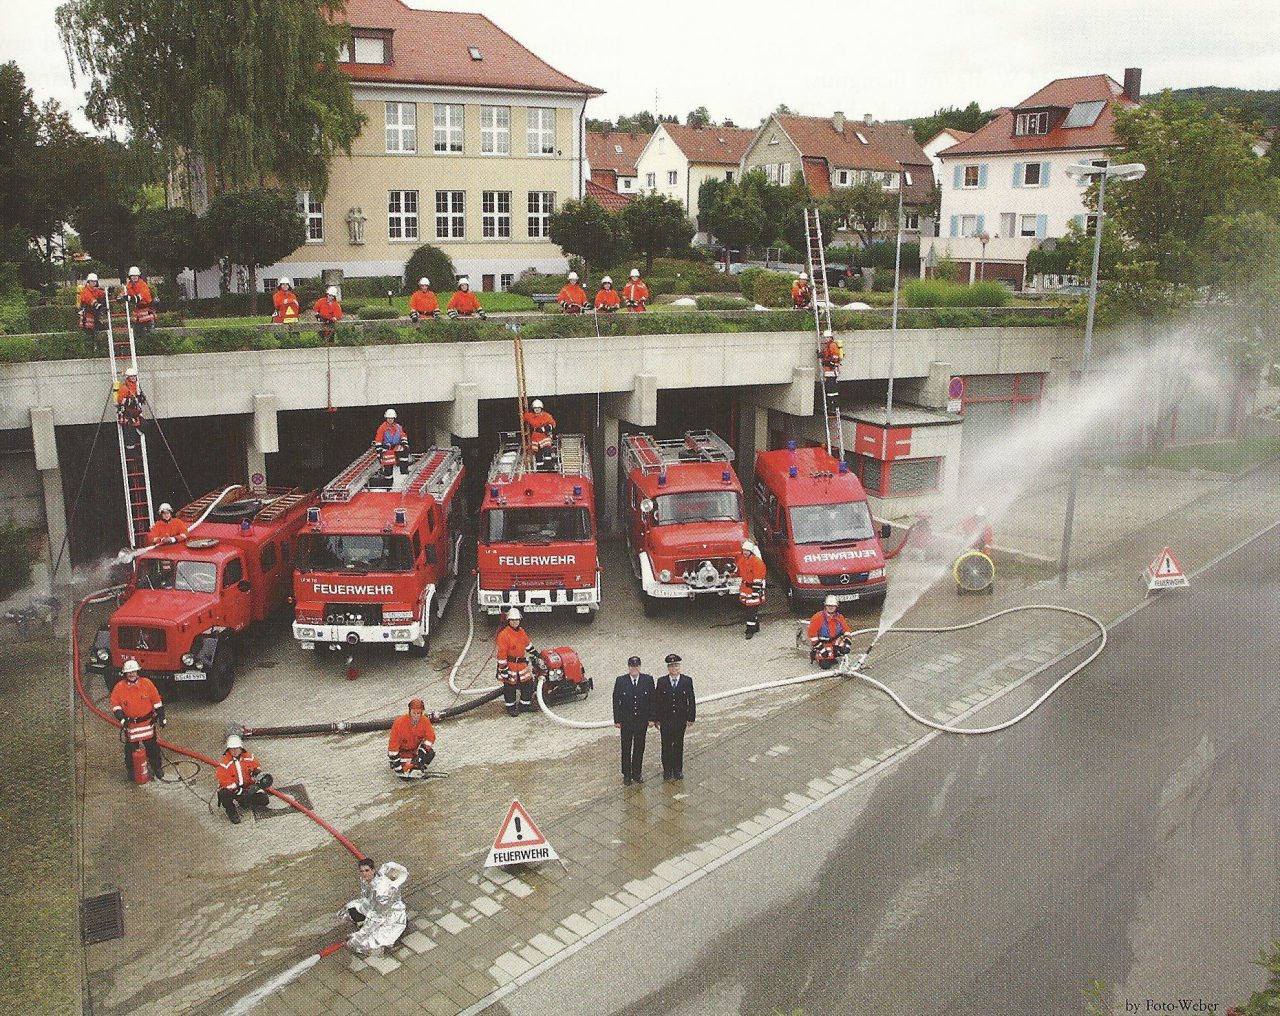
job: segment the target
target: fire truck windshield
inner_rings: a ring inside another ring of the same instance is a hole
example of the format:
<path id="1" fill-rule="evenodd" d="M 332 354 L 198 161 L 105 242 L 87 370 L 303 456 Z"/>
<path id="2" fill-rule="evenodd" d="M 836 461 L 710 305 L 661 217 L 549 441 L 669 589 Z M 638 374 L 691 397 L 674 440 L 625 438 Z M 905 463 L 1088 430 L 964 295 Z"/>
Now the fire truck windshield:
<path id="1" fill-rule="evenodd" d="M 413 558 L 409 538 L 404 535 L 365 535 L 309 534 L 302 539 L 298 561 L 299 571 L 386 572 L 407 572 L 412 570 Z"/>
<path id="2" fill-rule="evenodd" d="M 818 505 L 796 506 L 789 510 L 794 544 L 827 544 L 851 542 L 873 538 L 874 532 L 871 516 L 865 501 Z"/>
<path id="3" fill-rule="evenodd" d="M 734 490 L 710 490 L 667 494 L 657 496 L 654 520 L 658 526 L 677 524 L 703 522 L 737 522 L 742 520 L 740 495 Z"/>
<path id="4" fill-rule="evenodd" d="M 216 590 L 217 566 L 211 561 L 183 560 L 146 557 L 139 562 L 137 573 L 137 584 L 140 589 L 172 590 L 202 593 L 212 593 Z"/>
<path id="5" fill-rule="evenodd" d="M 502 543 L 547 544 L 559 542 L 582 542 L 593 538 L 592 525 L 588 510 L 584 507 L 529 507 L 525 508 L 493 508 L 483 512 L 480 541 L 485 544 Z"/>

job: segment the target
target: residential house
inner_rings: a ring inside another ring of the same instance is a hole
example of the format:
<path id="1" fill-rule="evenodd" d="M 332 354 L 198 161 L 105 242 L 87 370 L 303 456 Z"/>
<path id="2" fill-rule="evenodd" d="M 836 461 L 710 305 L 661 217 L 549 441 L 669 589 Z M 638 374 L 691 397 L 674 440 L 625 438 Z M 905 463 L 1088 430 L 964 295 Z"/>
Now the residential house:
<path id="1" fill-rule="evenodd" d="M 733 181 L 737 178 L 742 155 L 754 134 L 753 130 L 728 126 L 695 127 L 669 123 L 660 123 L 636 160 L 640 190 L 645 193 L 656 193 L 681 201 L 691 219 L 697 220 L 699 189 L 706 180 L 713 179 Z"/>
<path id="2" fill-rule="evenodd" d="M 814 198 L 824 197 L 835 189 L 853 186 L 868 180 L 877 180 L 894 195 L 903 185 L 904 238 L 914 240 L 919 236 L 921 211 L 929 206 L 935 193 L 931 162 L 906 124 L 874 121 L 869 114 L 860 121 L 848 121 L 841 111 L 829 118 L 773 114 L 758 131 L 743 156 L 742 171 L 761 170 L 769 181 L 785 186 L 802 176 Z M 884 237 L 896 232 L 891 216 L 885 216 L 881 224 Z M 852 241 L 852 236 L 838 234 L 830 240 Z"/>
<path id="3" fill-rule="evenodd" d="M 940 184 L 941 178 L 941 161 L 939 157 L 940 152 L 970 137 L 973 133 L 953 128 L 943 128 L 921 146 L 933 165 L 935 182 Z"/>
<path id="4" fill-rule="evenodd" d="M 594 200 L 607 210 L 612 211 L 621 211 L 632 200 L 633 194 L 622 194 L 603 185 L 593 178 L 586 181 L 585 196 Z"/>
<path id="5" fill-rule="evenodd" d="M 411 9 L 399 0 L 347 0 L 345 14 L 352 33 L 340 66 L 351 77 L 356 105 L 369 118 L 350 155 L 334 159 L 327 193 L 298 196 L 307 221 L 307 244 L 260 274 L 264 278 L 317 276 L 325 269 L 339 269 L 351 277 L 400 274 L 413 250 L 424 242 L 440 246 L 477 290 L 505 289 L 526 267 L 548 272 L 564 270 L 567 260 L 548 236 L 549 217 L 565 199 L 583 197 L 586 183 L 585 105 L 602 92 L 551 67 L 482 14 Z M 432 280 L 439 289 L 451 288 L 454 280 Z"/>
<path id="6" fill-rule="evenodd" d="M 1065 170 L 1072 163 L 1104 161 L 1115 144 L 1116 109 L 1138 104 L 1142 70 L 1126 69 L 1123 86 L 1106 74 L 1056 79 L 1012 108 L 1000 110 L 994 119 L 971 136 L 937 153 L 942 165 L 940 235 L 922 250 L 922 272 L 928 274 L 943 257 L 958 262 L 967 279 L 1000 279 L 1020 289 L 1026 284 L 1026 256 L 1046 241 L 1065 235 L 1072 221 L 1091 230 L 1094 224 L 1083 199 L 1087 180 L 1071 177 Z"/>
<path id="7" fill-rule="evenodd" d="M 632 194 L 638 191 L 636 161 L 651 136 L 651 132 L 587 131 L 587 145 L 588 177 L 604 187 L 621 194 Z"/>

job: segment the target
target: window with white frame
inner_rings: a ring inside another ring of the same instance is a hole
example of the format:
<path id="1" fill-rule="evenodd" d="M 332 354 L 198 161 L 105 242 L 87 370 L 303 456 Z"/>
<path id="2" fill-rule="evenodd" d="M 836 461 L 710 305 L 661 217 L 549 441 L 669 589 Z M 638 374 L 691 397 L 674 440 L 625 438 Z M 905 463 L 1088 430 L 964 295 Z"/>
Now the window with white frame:
<path id="1" fill-rule="evenodd" d="M 646 175 L 646 187 L 651 188 L 656 187 L 656 172 L 648 172 Z"/>
<path id="2" fill-rule="evenodd" d="M 766 182 L 773 183 L 777 182 L 777 163 L 769 163 L 763 165 L 763 169 Z"/>
<path id="3" fill-rule="evenodd" d="M 1039 162 L 1029 162 L 1024 164 L 1023 169 L 1023 177 L 1022 182 L 1024 186 L 1032 187 L 1041 185 L 1041 180 L 1042 164 Z"/>
<path id="4" fill-rule="evenodd" d="M 778 181 L 780 185 L 785 186 L 789 185 L 791 178 L 791 173 L 792 167 L 789 162 L 779 163 L 778 170 Z"/>
<path id="5" fill-rule="evenodd" d="M 311 191 L 302 191 L 297 194 L 297 210 L 304 216 L 306 229 L 306 243 L 324 243 L 323 216 L 323 203 Z"/>
<path id="6" fill-rule="evenodd" d="M 462 104 L 451 104 L 435 103 L 433 109 L 433 149 L 435 153 L 454 154 L 463 153 L 464 108 Z"/>
<path id="7" fill-rule="evenodd" d="M 527 206 L 528 214 L 528 237 L 533 238 L 547 238 L 549 234 L 549 220 L 554 211 L 555 199 L 555 192 L 536 191 L 528 193 L 528 202 Z"/>
<path id="8" fill-rule="evenodd" d="M 501 191 L 483 191 L 482 196 L 482 235 L 487 238 L 511 238 L 511 192 Z"/>
<path id="9" fill-rule="evenodd" d="M 904 171 L 905 183 L 908 187 L 913 185 L 913 179 L 911 171 Z"/>
<path id="10" fill-rule="evenodd" d="M 850 183 L 849 174 L 848 170 L 841 169 L 837 171 L 836 178 L 837 176 L 836 182 L 838 186 L 848 186 Z"/>
<path id="11" fill-rule="evenodd" d="M 418 190 L 393 190 L 388 192 L 388 238 L 392 240 L 416 240 L 419 234 L 418 227 Z"/>
<path id="12" fill-rule="evenodd" d="M 1015 135 L 1023 136 L 1032 135 L 1046 135 L 1049 130 L 1049 114 L 1045 111 L 1030 113 L 1019 113 L 1015 119 Z"/>
<path id="13" fill-rule="evenodd" d="M 919 211 L 909 210 L 904 210 L 903 217 L 903 228 L 906 230 L 919 230 L 920 226 L 920 220 Z"/>
<path id="14" fill-rule="evenodd" d="M 359 64 L 391 64 L 391 48 L 392 32 L 370 29 L 353 29 L 351 45 L 344 41 L 339 47 L 338 62 L 353 62 Z"/>
<path id="15" fill-rule="evenodd" d="M 441 239 L 464 239 L 464 224 L 465 192 L 438 190 L 435 195 L 436 215 L 436 238 Z"/>
<path id="16" fill-rule="evenodd" d="M 481 153 L 493 155 L 510 155 L 510 107 L 502 106 L 481 106 Z"/>
<path id="17" fill-rule="evenodd" d="M 1038 216 L 1034 214 L 1024 214 L 1020 216 L 1019 231 L 1019 236 L 1024 237 L 1035 237 L 1037 234 L 1037 222 Z"/>
<path id="18" fill-rule="evenodd" d="M 978 215 L 962 215 L 959 222 L 961 237 L 972 237 L 976 235 L 978 231 Z"/>
<path id="19" fill-rule="evenodd" d="M 963 186 L 966 188 L 978 188 L 980 180 L 980 167 L 977 165 L 967 165 L 963 167 Z"/>
<path id="20" fill-rule="evenodd" d="M 555 154 L 555 108 L 530 107 L 527 111 L 527 150 L 529 155 L 549 156 Z"/>
<path id="21" fill-rule="evenodd" d="M 631 191 L 633 183 L 633 177 L 621 177 L 622 189 Z"/>
<path id="22" fill-rule="evenodd" d="M 1011 237 L 1016 235 L 1017 229 L 1017 215 L 1013 212 L 1001 213 L 1000 219 L 1001 225 L 1001 234 L 1006 237 Z"/>
<path id="23" fill-rule="evenodd" d="M 667 174 L 667 184 L 673 186 L 677 184 L 678 174 L 676 170 L 670 170 Z"/>
<path id="24" fill-rule="evenodd" d="M 895 191 L 898 189 L 899 178 L 897 173 L 889 172 L 884 172 L 881 177 L 883 189 Z"/>
<path id="25" fill-rule="evenodd" d="M 514 282 L 514 274 L 501 274 L 499 277 L 499 287 L 501 291 L 509 291 Z"/>
<path id="26" fill-rule="evenodd" d="M 416 103 L 385 102 L 385 122 L 386 152 L 391 153 L 411 154 L 416 152 Z"/>

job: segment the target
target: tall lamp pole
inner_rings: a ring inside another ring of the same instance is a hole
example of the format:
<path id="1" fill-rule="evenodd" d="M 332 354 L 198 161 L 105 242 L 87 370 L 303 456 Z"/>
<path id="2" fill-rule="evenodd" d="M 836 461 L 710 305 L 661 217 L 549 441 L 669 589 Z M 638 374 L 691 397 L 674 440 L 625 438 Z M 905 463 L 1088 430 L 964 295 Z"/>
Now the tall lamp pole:
<path id="1" fill-rule="evenodd" d="M 984 231 L 977 234 L 976 237 L 979 241 L 981 245 L 981 252 L 979 276 L 979 281 L 985 281 L 985 252 L 991 237 L 987 232 Z"/>
<path id="2" fill-rule="evenodd" d="M 905 171 L 900 168 L 898 186 L 897 224 L 895 262 L 895 273 L 893 293 L 889 355 L 889 373 L 887 390 L 885 427 L 887 431 L 890 426 L 893 402 L 896 336 L 898 323 L 903 215 L 903 194 L 905 186 Z"/>
<path id="3" fill-rule="evenodd" d="M 1084 382 L 1091 363 L 1094 324 L 1096 310 L 1100 257 L 1105 214 L 1104 205 L 1107 180 L 1139 180 L 1145 175 L 1146 169 L 1142 163 L 1115 165 L 1105 162 L 1101 165 L 1075 164 L 1066 167 L 1067 175 L 1082 178 L 1096 176 L 1100 180 L 1094 245 L 1080 378 Z M 1059 581 L 1065 583 L 1068 573 L 1076 502 L 1082 459 L 1080 438 L 1078 434 L 1072 443 L 1070 476 L 1059 565 Z"/>

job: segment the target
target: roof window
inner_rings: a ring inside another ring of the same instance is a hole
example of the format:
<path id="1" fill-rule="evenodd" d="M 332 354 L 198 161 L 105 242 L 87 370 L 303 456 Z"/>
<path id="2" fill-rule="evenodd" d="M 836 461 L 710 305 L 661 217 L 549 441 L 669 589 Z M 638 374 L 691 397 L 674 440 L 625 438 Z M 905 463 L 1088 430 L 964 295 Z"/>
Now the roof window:
<path id="1" fill-rule="evenodd" d="M 338 61 L 345 63 L 384 65 L 392 63 L 392 32 L 388 30 L 353 28 L 351 44 L 345 42 L 339 47 Z"/>
<path id="2" fill-rule="evenodd" d="M 483 59 L 481 51 L 478 47 L 473 46 L 468 49 L 470 57 L 473 61 L 480 61 Z"/>
<path id="3" fill-rule="evenodd" d="M 855 135 L 860 142 L 864 145 L 868 145 L 869 143 L 867 139 L 861 132 L 855 131 Z"/>

